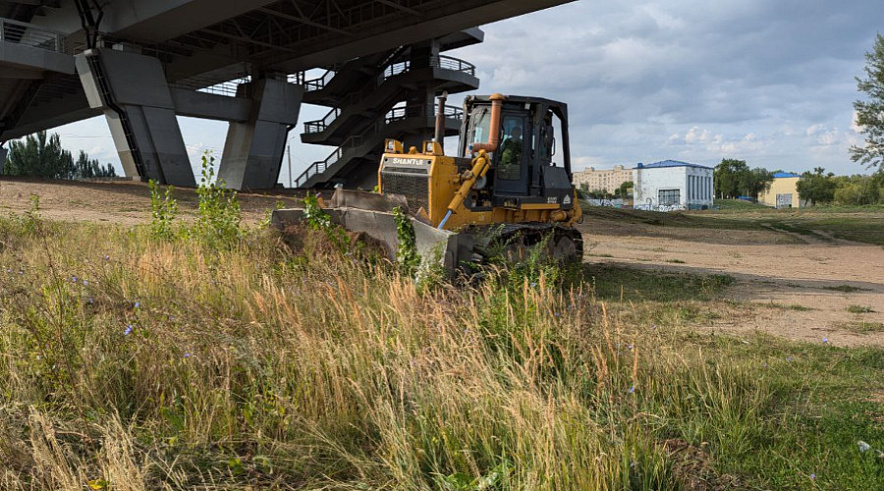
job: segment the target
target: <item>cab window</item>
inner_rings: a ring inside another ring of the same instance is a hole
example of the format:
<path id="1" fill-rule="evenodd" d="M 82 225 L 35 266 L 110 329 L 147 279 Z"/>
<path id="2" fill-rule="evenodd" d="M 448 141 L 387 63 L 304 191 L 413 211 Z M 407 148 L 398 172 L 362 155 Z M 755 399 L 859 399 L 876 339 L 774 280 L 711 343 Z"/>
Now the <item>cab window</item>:
<path id="1" fill-rule="evenodd" d="M 505 180 L 519 180 L 522 176 L 522 155 L 524 147 L 524 137 L 525 123 L 523 117 L 515 116 L 503 116 L 501 123 L 503 136 L 496 155 L 497 167 L 497 178 Z"/>

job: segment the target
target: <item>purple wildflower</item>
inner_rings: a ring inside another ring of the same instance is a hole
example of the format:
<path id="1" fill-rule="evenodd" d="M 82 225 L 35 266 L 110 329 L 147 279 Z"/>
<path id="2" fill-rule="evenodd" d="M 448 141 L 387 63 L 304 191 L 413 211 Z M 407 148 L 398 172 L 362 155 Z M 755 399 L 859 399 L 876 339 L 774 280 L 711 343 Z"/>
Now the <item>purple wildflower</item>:
<path id="1" fill-rule="evenodd" d="M 126 329 L 123 331 L 123 335 L 126 336 L 130 335 L 133 331 L 133 327 L 132 325 L 128 325 Z"/>

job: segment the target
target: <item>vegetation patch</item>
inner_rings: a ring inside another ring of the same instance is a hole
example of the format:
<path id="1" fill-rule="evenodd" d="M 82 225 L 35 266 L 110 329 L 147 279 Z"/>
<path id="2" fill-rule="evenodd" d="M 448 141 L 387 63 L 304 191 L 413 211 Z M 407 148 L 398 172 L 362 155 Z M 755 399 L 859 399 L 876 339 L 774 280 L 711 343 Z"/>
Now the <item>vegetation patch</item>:
<path id="1" fill-rule="evenodd" d="M 731 275 L 677 273 L 639 268 L 635 268 L 606 264 L 586 264 L 584 268 L 584 275 L 591 280 L 597 299 L 608 301 L 633 301 L 640 300 L 662 302 L 685 300 L 709 300 L 720 297 L 728 288 L 737 282 Z"/>
<path id="2" fill-rule="evenodd" d="M 884 323 L 876 322 L 852 321 L 838 324 L 838 328 L 852 332 L 861 334 L 884 333 Z"/>
<path id="3" fill-rule="evenodd" d="M 717 299 L 735 281 L 729 276 L 676 274 L 593 264 L 576 273 L 536 257 L 521 265 L 504 264 L 476 284 L 423 288 L 387 261 L 367 261 L 331 245 L 327 229 L 305 227 L 288 246 L 275 231 L 247 228 L 226 243 L 192 236 L 172 241 L 154 234 L 150 226 L 130 228 L 48 222 L 34 212 L 0 221 L 0 368 L 0 471 L 5 489 L 325 489 L 650 490 L 709 489 L 876 489 L 882 468 L 856 441 L 884 448 L 884 425 L 869 415 L 881 414 L 876 397 L 884 392 L 884 351 L 872 348 L 842 349 L 820 343 L 795 343 L 759 334 L 740 338 L 692 330 L 692 324 L 722 318 Z"/>
<path id="4" fill-rule="evenodd" d="M 843 285 L 828 286 L 820 287 L 825 290 L 842 292 L 846 293 L 850 293 L 864 291 L 871 291 L 867 288 L 857 287 L 852 285 L 842 284 Z"/>
<path id="5" fill-rule="evenodd" d="M 789 304 L 789 305 L 773 302 L 772 302 L 758 304 L 769 308 L 773 308 L 777 309 L 799 311 L 812 311 L 816 309 L 799 304 Z"/>

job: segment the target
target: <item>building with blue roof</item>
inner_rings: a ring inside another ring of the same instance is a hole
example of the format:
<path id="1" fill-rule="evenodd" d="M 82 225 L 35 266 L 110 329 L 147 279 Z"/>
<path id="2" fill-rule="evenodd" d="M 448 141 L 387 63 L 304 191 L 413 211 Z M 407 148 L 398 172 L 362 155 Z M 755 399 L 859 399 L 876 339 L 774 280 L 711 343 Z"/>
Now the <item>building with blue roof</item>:
<path id="1" fill-rule="evenodd" d="M 793 173 L 789 172 L 778 172 L 773 174 L 774 179 L 775 178 L 799 178 L 802 177 L 798 174 Z"/>
<path id="2" fill-rule="evenodd" d="M 790 172 L 778 172 L 773 175 L 774 178 L 769 188 L 759 194 L 758 198 L 758 202 L 767 206 L 774 207 L 779 209 L 786 208 L 801 208 L 808 205 L 807 201 L 801 199 L 797 189 L 797 184 L 803 176 Z"/>
<path id="3" fill-rule="evenodd" d="M 654 209 L 707 209 L 713 205 L 713 168 L 706 166 L 674 160 L 666 160 L 649 164 L 638 163 L 633 170 L 634 194 L 635 208 Z"/>

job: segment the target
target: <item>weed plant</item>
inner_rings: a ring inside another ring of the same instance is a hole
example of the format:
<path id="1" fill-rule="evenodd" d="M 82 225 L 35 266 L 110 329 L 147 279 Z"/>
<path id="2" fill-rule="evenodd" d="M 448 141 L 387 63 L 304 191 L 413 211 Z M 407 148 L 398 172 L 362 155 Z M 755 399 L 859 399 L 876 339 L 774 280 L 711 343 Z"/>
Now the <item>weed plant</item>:
<path id="1" fill-rule="evenodd" d="M 294 250 L 277 233 L 251 230 L 234 248 L 195 240 L 170 241 L 157 237 L 149 227 L 126 229 L 95 225 L 47 224 L 37 216 L 30 228 L 17 219 L 0 218 L 0 237 L 6 238 L 0 257 L 0 490 L 290 489 L 307 490 L 629 490 L 728 489 L 875 489 L 881 483 L 881 460 L 856 448 L 858 439 L 877 449 L 884 447 L 880 399 L 884 391 L 884 353 L 872 348 L 845 350 L 826 345 L 796 344 L 764 336 L 737 339 L 695 332 L 682 320 L 663 326 L 629 320 L 630 291 L 621 287 L 619 299 L 601 299 L 590 283 L 553 281 L 545 265 L 520 275 L 491 274 L 479 285 L 424 289 L 385 262 L 365 262 L 330 245 L 328 233 L 306 229 Z M 725 288 L 723 278 L 706 283 L 706 288 Z"/>

